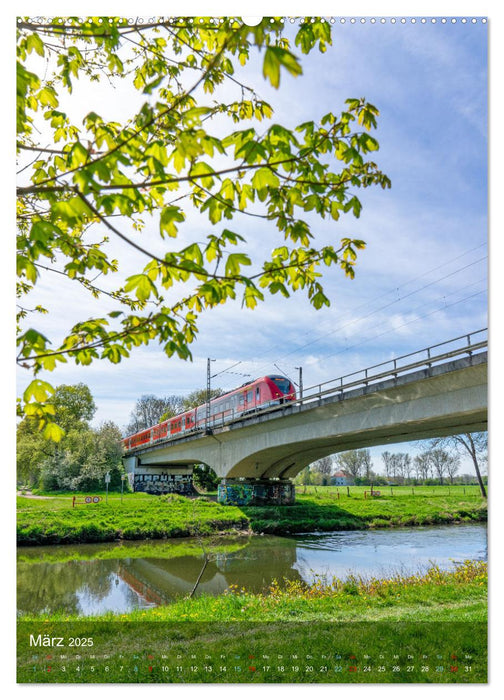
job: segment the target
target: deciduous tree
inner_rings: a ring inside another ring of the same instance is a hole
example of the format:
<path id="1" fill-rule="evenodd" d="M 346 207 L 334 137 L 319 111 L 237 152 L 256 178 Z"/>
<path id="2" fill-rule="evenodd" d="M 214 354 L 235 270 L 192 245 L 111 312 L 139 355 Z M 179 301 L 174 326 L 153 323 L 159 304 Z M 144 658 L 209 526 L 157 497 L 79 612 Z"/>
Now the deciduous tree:
<path id="1" fill-rule="evenodd" d="M 183 409 L 188 410 L 199 406 L 203 406 L 207 402 L 208 394 L 207 389 L 200 389 L 192 392 L 183 398 Z M 219 396 L 224 392 L 219 388 L 215 388 L 210 390 L 210 400 Z"/>
<path id="2" fill-rule="evenodd" d="M 302 289 L 316 309 L 331 303 L 322 285 L 321 268 L 339 266 L 345 275 L 353 277 L 357 253 L 365 243 L 345 235 L 326 245 L 316 237 L 319 219 L 339 220 L 346 212 L 358 217 L 362 206 L 356 190 L 374 185 L 389 187 L 391 182 L 372 159 L 379 145 L 370 132 L 377 126 L 378 109 L 363 98 L 348 98 L 339 111 L 319 114 L 313 104 L 313 117 L 291 129 L 273 121 L 273 107 L 261 98 L 258 84 L 249 85 L 241 70 L 252 58 L 261 60 L 263 79 L 278 89 L 285 75 L 297 76 L 303 71 L 299 55 L 326 49 L 331 42 L 331 24 L 319 18 L 303 22 L 290 35 L 280 18 L 266 18 L 254 28 L 235 18 L 162 18 L 146 22 L 110 17 L 56 17 L 46 21 L 26 18 L 18 19 L 17 108 L 17 143 L 19 155 L 18 219 L 18 363 L 35 374 L 18 405 L 20 413 L 36 419 L 46 438 L 62 438 L 48 400 L 55 389 L 37 375 L 70 360 L 84 367 L 99 358 L 116 364 L 130 355 L 133 348 L 157 341 L 168 356 L 191 357 L 190 346 L 198 332 L 198 317 L 204 311 L 236 298 L 251 309 L 269 293 L 287 296 Z M 41 281 L 64 277 L 92 297 L 108 300 L 108 308 L 98 315 L 81 317 L 60 340 L 49 337 L 37 327 L 37 314 L 55 311 L 24 300 Z M 88 87 L 103 79 L 114 86 L 127 80 L 132 95 L 119 122 L 106 119 Z M 253 258 L 240 223 L 249 218 L 267 223 L 271 244 L 264 258 Z M 124 274 L 122 261 L 111 257 L 107 239 L 118 239 L 137 254 L 138 269 Z M 89 110 L 77 121 L 72 109 L 74 93 L 88 89 Z M 142 240 L 142 229 L 157 226 L 161 244 L 154 250 Z M 196 234 L 191 238 L 187 222 L 189 212 L 200 216 Z M 180 233 L 185 241 L 176 245 Z"/>
<path id="3" fill-rule="evenodd" d="M 312 464 L 310 466 L 311 471 L 316 473 L 320 475 L 320 480 L 322 485 L 328 485 L 330 476 L 333 471 L 334 467 L 334 461 L 332 456 L 327 456 L 318 460 Z"/>
<path id="4" fill-rule="evenodd" d="M 165 419 L 175 415 L 183 410 L 183 399 L 179 396 L 173 395 L 166 397 L 158 397 L 154 395 L 142 395 L 136 402 L 135 407 L 130 415 L 130 421 L 125 429 L 125 433 L 129 435 L 153 426 Z"/>
<path id="5" fill-rule="evenodd" d="M 364 476 L 368 477 L 371 470 L 371 460 L 370 451 L 367 449 L 362 449 L 360 450 L 352 450 L 342 453 L 336 455 L 335 460 L 339 469 L 355 477 Z"/>
<path id="6" fill-rule="evenodd" d="M 433 439 L 428 444 L 434 448 L 437 447 L 454 450 L 457 455 L 467 454 L 471 457 L 482 496 L 487 497 L 486 489 L 481 474 L 482 466 L 488 459 L 488 432 L 478 432 L 476 433 L 465 433 L 457 435 Z"/>

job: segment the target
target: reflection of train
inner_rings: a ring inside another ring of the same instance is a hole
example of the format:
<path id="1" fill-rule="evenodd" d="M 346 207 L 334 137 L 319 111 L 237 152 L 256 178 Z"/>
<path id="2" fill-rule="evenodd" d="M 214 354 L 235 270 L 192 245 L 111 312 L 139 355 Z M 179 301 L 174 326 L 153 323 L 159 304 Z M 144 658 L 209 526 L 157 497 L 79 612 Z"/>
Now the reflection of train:
<path id="1" fill-rule="evenodd" d="M 127 450 L 131 449 L 173 436 L 203 429 L 210 426 L 225 423 L 256 410 L 278 405 L 295 400 L 296 396 L 294 386 L 290 380 L 281 376 L 271 375 L 254 380 L 211 400 L 209 425 L 207 427 L 207 405 L 205 404 L 168 419 L 159 424 L 123 439 L 123 447 Z"/>

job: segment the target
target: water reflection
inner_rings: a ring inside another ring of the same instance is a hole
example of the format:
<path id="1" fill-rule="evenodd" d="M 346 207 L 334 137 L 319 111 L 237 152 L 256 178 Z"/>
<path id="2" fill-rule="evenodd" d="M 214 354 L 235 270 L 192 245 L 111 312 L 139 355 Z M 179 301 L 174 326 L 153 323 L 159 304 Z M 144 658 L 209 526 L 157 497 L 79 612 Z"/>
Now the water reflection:
<path id="1" fill-rule="evenodd" d="M 312 581 L 318 576 L 345 578 L 350 572 L 365 576 L 417 571 L 427 567 L 434 562 L 444 569 L 451 568 L 457 560 L 487 558 L 486 525 L 466 526 L 324 533 L 283 537 L 263 536 L 220 541 L 218 550 L 213 550 L 212 559 L 206 567 L 198 587 L 198 594 L 218 595 L 233 584 L 258 592 L 267 587 L 273 579 L 282 579 Z M 71 546 L 20 548 L 18 558 L 18 610 L 20 614 L 58 611 L 83 615 L 99 614 L 106 611 L 123 612 L 161 605 L 190 593 L 203 565 L 203 552 L 193 540 L 182 541 Z"/>
<path id="2" fill-rule="evenodd" d="M 468 559 L 488 560 L 487 530 L 485 525 L 422 527 L 393 530 L 361 531 L 326 533 L 315 533 L 297 537 L 297 550 L 298 554 L 296 567 L 304 581 L 311 582 L 318 576 L 346 578 L 351 573 L 367 577 L 373 576 L 387 577 L 396 573 L 412 573 L 424 571 L 434 564 L 445 570 L 453 569 L 456 564 Z M 330 550 L 330 558 L 326 555 Z"/>

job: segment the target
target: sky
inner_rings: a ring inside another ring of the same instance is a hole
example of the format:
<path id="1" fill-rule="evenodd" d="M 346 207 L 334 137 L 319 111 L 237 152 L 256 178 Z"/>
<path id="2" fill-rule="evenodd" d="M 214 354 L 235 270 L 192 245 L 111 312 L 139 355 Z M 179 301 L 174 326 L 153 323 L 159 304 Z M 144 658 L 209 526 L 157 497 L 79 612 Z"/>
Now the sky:
<path id="1" fill-rule="evenodd" d="M 345 98 L 362 96 L 379 108 L 378 130 L 374 133 L 381 146 L 373 158 L 392 181 L 392 189 L 370 188 L 358 192 L 363 208 L 360 220 L 347 215 L 338 222 L 322 221 L 316 229 L 324 243 L 345 236 L 365 239 L 367 246 L 359 255 L 355 279 L 351 281 L 335 268 L 324 274 L 324 286 L 331 299 L 331 307 L 316 311 L 299 292 L 287 300 L 273 295 L 253 311 L 241 309 L 239 301 L 205 313 L 200 320 L 198 338 L 192 346 L 193 362 L 167 358 L 155 344 L 135 351 L 118 366 L 102 361 L 83 368 L 70 363 L 42 376 L 54 385 L 84 382 L 90 387 L 98 408 L 94 424 L 113 419 L 122 429 L 141 394 L 182 395 L 205 386 L 207 357 L 212 358 L 213 385 L 228 390 L 258 376 L 280 371 L 297 381 L 300 366 L 306 387 L 487 327 L 487 165 L 487 25 L 482 22 L 410 22 L 365 22 L 335 19 L 332 45 L 324 55 L 316 51 L 302 57 L 303 75 L 296 78 L 282 74 L 280 90 L 274 90 L 262 77 L 260 60 L 253 60 L 243 72 L 249 84 L 274 107 L 273 121 L 289 126 L 343 109 Z M 45 276 L 28 300 L 51 308 L 50 315 L 37 319 L 37 327 L 56 342 L 76 320 L 111 309 L 88 299 L 71 283 Z M 142 98 L 124 86 L 89 88 L 82 83 L 71 98 L 61 102 L 76 121 L 93 108 L 106 118 L 125 117 Z M 251 252 L 257 255 L 266 247 L 273 247 L 274 233 L 262 222 L 242 216 L 229 226 L 247 238 Z M 132 274 L 146 263 L 124 244 L 113 240 L 109 249 L 120 261 L 124 274 Z M 209 220 L 187 209 L 188 218 L 181 230 L 181 242 L 210 232 Z M 138 240 L 147 248 L 161 253 L 166 243 L 158 238 L 154 220 Z M 26 371 L 18 375 L 19 391 L 30 381 Z M 372 450 L 375 468 L 380 469 L 381 447 Z M 414 445 L 401 444 L 396 451 L 417 450 Z M 122 222 L 122 231 L 131 235 L 127 222 Z M 286 22 L 286 33 L 292 32 L 292 24 Z"/>

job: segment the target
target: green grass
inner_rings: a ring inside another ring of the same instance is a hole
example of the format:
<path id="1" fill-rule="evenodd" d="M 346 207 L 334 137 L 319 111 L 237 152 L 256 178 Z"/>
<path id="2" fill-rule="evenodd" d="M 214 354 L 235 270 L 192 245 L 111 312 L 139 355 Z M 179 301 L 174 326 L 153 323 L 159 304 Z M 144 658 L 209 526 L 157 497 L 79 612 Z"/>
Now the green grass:
<path id="1" fill-rule="evenodd" d="M 370 487 L 350 487 L 348 496 L 346 487 L 306 487 L 306 494 L 303 487 L 297 487 L 296 502 L 293 506 L 243 507 L 243 511 L 250 520 L 252 529 L 257 532 L 280 533 L 318 530 L 322 531 L 441 524 L 457 522 L 483 521 L 487 519 L 487 501 L 481 497 L 477 487 L 465 487 L 415 487 L 412 494 L 411 487 L 380 488 L 380 497 L 370 498 Z"/>
<path id="2" fill-rule="evenodd" d="M 180 600 L 164 607 L 121 615 L 106 614 L 85 619 L 62 615 L 23 617 L 18 620 L 18 681 L 23 682 L 387 682 L 484 682 L 486 678 L 486 622 L 487 568 L 484 562 L 466 562 L 452 572 L 442 572 L 435 568 L 422 575 L 385 579 L 321 580 L 312 585 L 291 582 L 281 586 L 274 584 L 261 595 L 233 588 L 224 596 Z M 93 638 L 93 661 L 88 660 L 89 649 L 83 651 L 80 661 L 73 661 L 71 653 L 63 663 L 56 656 L 36 661 L 28 642 L 30 633 L 61 637 L 78 636 Z M 349 663 L 357 669 L 357 675 L 349 675 Z M 455 676 L 449 672 L 455 663 L 460 674 Z M 306 661 L 307 650 L 315 661 Z M 53 673 L 48 677 L 48 663 Z"/>
<path id="3" fill-rule="evenodd" d="M 119 539 L 132 540 L 191 536 L 197 534 L 207 535 L 216 532 L 233 532 L 248 527 L 248 521 L 239 509 L 199 499 L 191 500 L 180 496 L 152 497 L 145 498 L 109 499 L 108 504 L 103 501 L 98 504 L 82 505 L 72 508 L 70 497 L 58 497 L 46 500 L 18 497 L 17 531 L 19 544 L 54 544 L 111 541 Z"/>
<path id="4" fill-rule="evenodd" d="M 143 494 L 127 494 L 121 502 L 120 495 L 109 495 L 108 504 L 104 499 L 98 504 L 72 506 L 72 494 L 33 499 L 21 496 L 17 498 L 17 528 L 19 545 L 48 544 L 185 537 L 197 534 L 207 535 L 218 532 L 224 533 L 247 530 L 276 534 L 322 530 L 326 531 L 483 521 L 487 519 L 487 502 L 479 494 L 476 487 L 456 487 L 414 487 L 414 494 L 409 487 L 382 490 L 379 498 L 364 497 L 368 487 L 350 487 L 350 496 L 345 488 L 327 487 L 308 487 L 305 495 L 302 487 L 298 487 L 294 506 L 223 506 L 206 498 L 190 499 L 179 496 L 160 497 Z"/>

